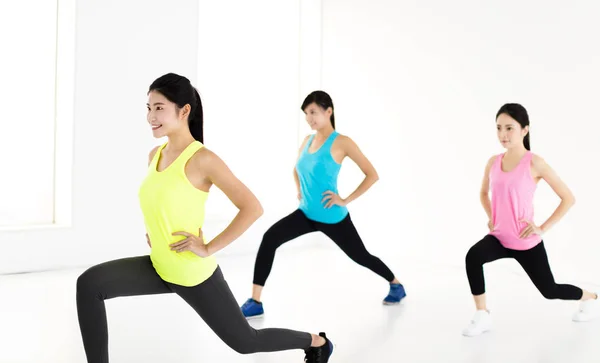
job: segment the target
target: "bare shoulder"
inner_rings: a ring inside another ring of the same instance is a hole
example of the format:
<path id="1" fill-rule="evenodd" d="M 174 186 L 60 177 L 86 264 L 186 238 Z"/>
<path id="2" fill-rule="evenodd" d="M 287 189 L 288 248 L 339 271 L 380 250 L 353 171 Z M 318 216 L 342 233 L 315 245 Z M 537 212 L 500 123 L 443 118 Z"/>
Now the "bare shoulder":
<path id="1" fill-rule="evenodd" d="M 494 163 L 497 159 L 500 156 L 498 155 L 492 155 L 488 160 L 485 167 L 486 171 L 489 171 Z"/>
<path id="2" fill-rule="evenodd" d="M 196 167 L 205 169 L 209 168 L 216 163 L 223 162 L 216 153 L 206 147 L 202 147 L 196 151 L 192 157 L 190 158 L 190 162 Z"/>
<path id="3" fill-rule="evenodd" d="M 348 136 L 344 134 L 338 133 L 338 137 L 337 135 L 336 140 L 338 140 L 342 142 L 346 142 L 351 141 L 353 140 Z"/>
<path id="4" fill-rule="evenodd" d="M 546 164 L 546 162 L 544 159 L 544 158 L 537 154 L 533 153 L 532 154 L 532 163 L 535 167 L 535 165 L 539 165 Z"/>
<path id="5" fill-rule="evenodd" d="M 334 143 L 338 143 L 344 150 L 348 150 L 348 148 L 356 147 L 357 146 L 354 140 L 350 137 L 346 135 L 342 134 L 338 134 L 338 135 L 335 140 Z"/>
<path id="6" fill-rule="evenodd" d="M 534 170 L 541 174 L 542 173 L 549 168 L 549 167 L 547 163 L 544 158 L 537 154 L 532 153 L 531 165 Z"/>
<path id="7" fill-rule="evenodd" d="M 156 153 L 160 147 L 160 145 L 158 145 L 151 150 L 149 154 L 148 164 L 150 164 Z"/>

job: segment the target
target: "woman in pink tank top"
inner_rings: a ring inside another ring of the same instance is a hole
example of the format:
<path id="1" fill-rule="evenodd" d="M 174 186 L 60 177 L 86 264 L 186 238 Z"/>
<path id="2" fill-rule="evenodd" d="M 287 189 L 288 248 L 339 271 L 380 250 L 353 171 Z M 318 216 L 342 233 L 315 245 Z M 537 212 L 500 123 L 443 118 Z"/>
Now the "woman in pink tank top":
<path id="1" fill-rule="evenodd" d="M 525 108 L 518 104 L 504 104 L 496 114 L 498 139 L 507 152 L 491 157 L 486 166 L 480 194 L 481 202 L 489 220 L 488 226 L 491 231 L 484 238 L 470 248 L 466 256 L 466 271 L 477 310 L 473 319 L 463 332 L 464 336 L 476 336 L 491 329 L 491 317 L 486 305 L 483 265 L 502 258 L 513 258 L 520 264 L 540 292 L 546 299 L 577 300 L 581 301 L 579 309 L 573 316 L 573 321 L 587 321 L 598 316 L 597 295 L 572 285 L 556 283 L 550 268 L 542 237 L 547 231 L 561 219 L 574 204 L 574 197 L 569 189 L 547 163 L 539 156 L 530 152 L 529 117 Z M 542 179 L 560 196 L 561 202 L 553 214 L 542 225 L 537 225 L 534 220 L 533 201 L 537 183 Z"/>

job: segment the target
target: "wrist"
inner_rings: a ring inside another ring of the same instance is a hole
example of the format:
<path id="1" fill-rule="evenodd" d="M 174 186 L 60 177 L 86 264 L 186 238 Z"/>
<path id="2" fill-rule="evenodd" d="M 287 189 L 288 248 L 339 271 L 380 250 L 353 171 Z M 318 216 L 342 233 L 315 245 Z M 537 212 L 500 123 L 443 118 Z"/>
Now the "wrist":
<path id="1" fill-rule="evenodd" d="M 345 204 L 343 205 L 347 205 L 353 201 L 355 199 L 351 196 L 353 195 L 351 195 L 345 198 L 341 198 L 343 203 Z"/>
<path id="2" fill-rule="evenodd" d="M 213 254 L 217 252 L 214 245 L 213 241 L 212 241 L 207 244 L 206 245 L 207 252 L 208 256 L 212 256 Z"/>

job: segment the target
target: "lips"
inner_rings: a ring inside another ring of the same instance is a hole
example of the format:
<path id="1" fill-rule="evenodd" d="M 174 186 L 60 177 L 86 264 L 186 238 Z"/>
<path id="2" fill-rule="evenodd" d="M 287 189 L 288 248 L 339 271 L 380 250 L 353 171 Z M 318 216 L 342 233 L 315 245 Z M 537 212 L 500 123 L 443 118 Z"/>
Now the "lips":
<path id="1" fill-rule="evenodd" d="M 161 127 L 163 126 L 161 125 L 152 125 L 152 130 L 156 130 L 160 128 Z"/>

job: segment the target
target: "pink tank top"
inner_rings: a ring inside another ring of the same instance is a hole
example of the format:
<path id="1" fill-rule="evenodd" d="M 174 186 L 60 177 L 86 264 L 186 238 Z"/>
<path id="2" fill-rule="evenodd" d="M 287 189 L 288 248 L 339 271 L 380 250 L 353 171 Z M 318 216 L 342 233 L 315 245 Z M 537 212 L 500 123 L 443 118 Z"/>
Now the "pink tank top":
<path id="1" fill-rule="evenodd" d="M 519 238 L 521 231 L 527 226 L 527 222 L 518 222 L 522 220 L 528 220 L 533 222 L 534 214 L 533 203 L 534 195 L 537 185 L 531 174 L 531 167 L 532 153 L 528 150 L 519 163 L 513 170 L 506 172 L 502 170 L 502 161 L 504 154 L 498 155 L 490 171 L 490 185 L 492 196 L 491 202 L 492 218 L 494 229 L 490 234 L 496 237 L 504 247 L 515 250 L 527 250 L 532 248 L 542 241 L 541 236 L 534 234 L 523 239 Z"/>

